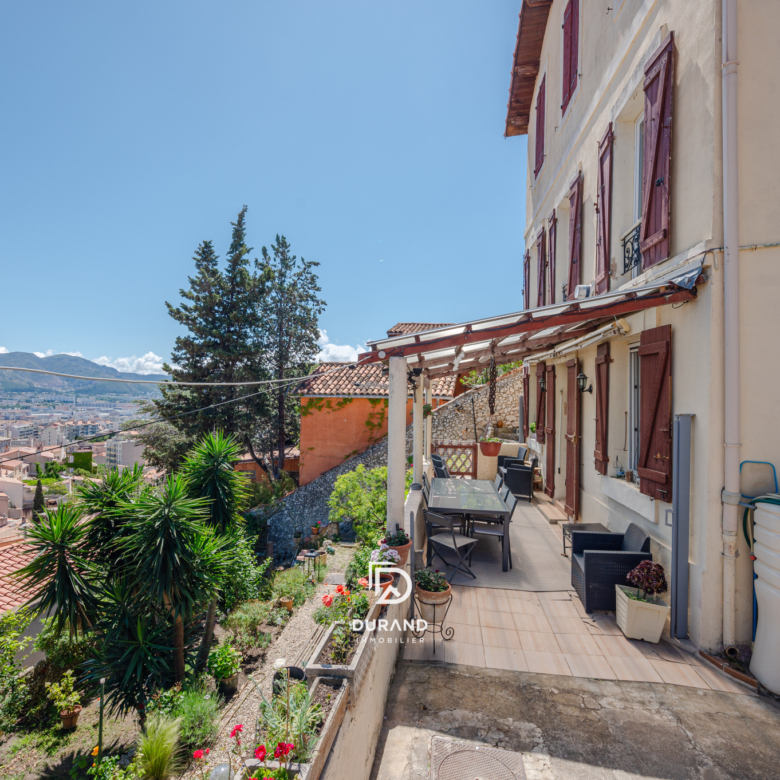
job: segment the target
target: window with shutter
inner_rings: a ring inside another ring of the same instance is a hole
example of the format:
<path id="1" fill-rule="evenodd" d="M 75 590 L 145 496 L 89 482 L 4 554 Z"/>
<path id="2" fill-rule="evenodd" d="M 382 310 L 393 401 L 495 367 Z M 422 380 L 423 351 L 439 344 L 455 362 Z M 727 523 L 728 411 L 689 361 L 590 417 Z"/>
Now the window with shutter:
<path id="1" fill-rule="evenodd" d="M 566 487 L 565 512 L 576 520 L 579 512 L 580 448 L 580 394 L 578 390 L 576 378 L 579 372 L 579 363 L 578 358 L 567 361 L 567 415 L 566 440 Z"/>
<path id="2" fill-rule="evenodd" d="M 608 129 L 599 146 L 598 188 L 597 193 L 597 259 L 596 294 L 601 294 L 607 292 L 609 287 L 611 198 L 612 146 L 613 135 L 612 130 L 612 123 L 609 123 Z"/>
<path id="3" fill-rule="evenodd" d="M 523 272 L 524 278 L 524 304 L 523 308 L 527 310 L 530 308 L 530 250 L 527 250 L 524 257 L 524 268 Z"/>
<path id="4" fill-rule="evenodd" d="M 671 325 L 666 325 L 641 332 L 639 354 L 641 379 L 640 416 L 640 442 L 638 464 L 638 472 L 640 480 L 640 492 L 662 501 L 672 502 L 672 420 L 671 397 Z"/>
<path id="5" fill-rule="evenodd" d="M 536 126 L 535 149 L 535 166 L 534 175 L 538 176 L 544 161 L 545 108 L 546 74 L 542 79 L 537 96 L 536 107 Z"/>
<path id="6" fill-rule="evenodd" d="M 576 88 L 578 79 L 578 50 L 579 28 L 579 0 L 570 0 L 564 11 L 563 26 L 562 100 L 561 110 L 564 115 L 571 98 Z"/>
<path id="7" fill-rule="evenodd" d="M 546 369 L 546 419 L 544 428 L 546 439 L 546 469 L 545 492 L 551 499 L 554 495 L 555 478 L 555 365 L 548 365 Z"/>
<path id="8" fill-rule="evenodd" d="M 536 366 L 537 392 L 536 429 L 536 438 L 538 442 L 544 443 L 545 439 L 546 405 L 546 393 L 542 391 L 542 381 L 545 376 L 545 370 L 546 364 L 540 361 Z"/>
<path id="9" fill-rule="evenodd" d="M 567 292 L 567 300 L 574 300 L 576 286 L 580 284 L 581 250 L 581 195 L 582 183 L 581 174 L 578 173 L 569 190 L 569 262 Z"/>
<path id="10" fill-rule="evenodd" d="M 674 44 L 673 33 L 670 34 L 645 67 L 644 91 L 645 95 L 642 202 L 642 222 L 640 230 L 640 246 L 643 268 L 648 268 L 668 257 L 670 248 L 670 186 L 672 129 Z"/>
<path id="11" fill-rule="evenodd" d="M 596 471 L 603 475 L 607 474 L 609 462 L 608 447 L 608 418 L 609 396 L 609 365 L 612 360 L 610 356 L 610 344 L 607 342 L 598 346 L 596 362 L 596 433 L 594 454 Z"/>
<path id="12" fill-rule="evenodd" d="M 555 271 L 556 253 L 556 234 L 557 220 L 554 208 L 549 218 L 548 237 L 548 276 L 549 304 L 555 303 L 555 293 L 556 275 Z"/>
<path id="13" fill-rule="evenodd" d="M 530 397 L 530 369 L 528 365 L 524 365 L 522 369 L 523 373 L 523 441 L 528 442 L 530 427 L 529 428 Z"/>
<path id="14" fill-rule="evenodd" d="M 537 278 L 537 307 L 541 307 L 545 305 L 546 269 L 546 259 L 545 232 L 543 228 L 538 235 L 537 240 L 537 267 L 538 271 Z"/>

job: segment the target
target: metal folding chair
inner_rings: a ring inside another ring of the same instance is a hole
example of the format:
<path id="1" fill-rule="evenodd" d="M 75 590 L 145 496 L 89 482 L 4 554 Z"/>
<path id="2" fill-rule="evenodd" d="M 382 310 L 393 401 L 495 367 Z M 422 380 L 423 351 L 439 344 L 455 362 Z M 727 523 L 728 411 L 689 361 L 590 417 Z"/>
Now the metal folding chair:
<path id="1" fill-rule="evenodd" d="M 491 517 L 473 518 L 470 530 L 471 535 L 477 534 L 487 536 L 492 536 L 500 539 L 503 546 L 503 537 L 506 536 L 506 542 L 508 545 L 509 568 L 513 567 L 511 548 L 511 542 L 510 527 L 512 515 L 518 499 L 512 494 L 505 501 L 509 514 L 505 523 L 503 517 Z"/>
<path id="2" fill-rule="evenodd" d="M 455 518 L 425 510 L 424 515 L 428 539 L 427 564 L 429 567 L 435 557 L 439 557 L 447 567 L 456 566 L 447 581 L 451 582 L 457 572 L 461 570 L 476 580 L 476 576 L 472 571 L 470 566 L 473 549 L 478 541 L 455 531 Z M 444 549 L 454 553 L 457 559 L 457 564 L 446 559 L 443 554 Z M 464 558 L 468 557 L 468 565 Z"/>

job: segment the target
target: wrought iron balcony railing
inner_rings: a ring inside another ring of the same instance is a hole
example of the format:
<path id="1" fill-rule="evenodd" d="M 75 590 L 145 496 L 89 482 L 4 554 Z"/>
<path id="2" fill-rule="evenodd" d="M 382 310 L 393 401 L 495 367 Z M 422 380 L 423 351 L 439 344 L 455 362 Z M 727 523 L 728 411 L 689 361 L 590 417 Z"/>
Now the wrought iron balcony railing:
<path id="1" fill-rule="evenodd" d="M 625 234 L 622 236 L 623 256 L 623 274 L 627 273 L 636 267 L 641 267 L 640 237 L 641 219 Z"/>

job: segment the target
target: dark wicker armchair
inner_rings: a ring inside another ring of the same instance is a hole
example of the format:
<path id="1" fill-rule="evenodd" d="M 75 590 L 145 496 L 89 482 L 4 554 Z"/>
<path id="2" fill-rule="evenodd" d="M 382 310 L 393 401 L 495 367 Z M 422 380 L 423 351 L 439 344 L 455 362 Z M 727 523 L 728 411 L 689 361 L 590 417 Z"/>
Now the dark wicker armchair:
<path id="1" fill-rule="evenodd" d="M 509 488 L 510 492 L 515 496 L 522 498 L 527 498 L 530 503 L 533 495 L 533 467 L 528 465 L 520 464 L 513 464 L 508 467 L 503 467 L 498 471 L 504 481 L 504 485 Z"/>
<path id="2" fill-rule="evenodd" d="M 520 446 L 516 456 L 499 455 L 497 461 L 498 468 L 509 466 L 511 464 L 516 464 L 523 465 L 528 451 L 526 447 Z"/>
<path id="3" fill-rule="evenodd" d="M 650 548 L 650 537 L 638 526 L 632 523 L 624 534 L 591 533 L 574 529 L 572 533 L 571 567 L 571 581 L 587 613 L 597 610 L 615 610 L 616 605 L 615 584 L 626 585 L 626 575 L 642 561 L 652 559 Z"/>

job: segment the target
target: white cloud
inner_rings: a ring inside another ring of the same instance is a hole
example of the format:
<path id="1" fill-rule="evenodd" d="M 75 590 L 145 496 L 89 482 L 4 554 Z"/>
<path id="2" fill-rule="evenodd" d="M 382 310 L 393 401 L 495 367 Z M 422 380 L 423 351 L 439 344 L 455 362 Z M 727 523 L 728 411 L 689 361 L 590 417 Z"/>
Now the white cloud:
<path id="1" fill-rule="evenodd" d="M 113 359 L 103 356 L 97 358 L 93 361 L 98 364 L 114 368 L 121 372 L 127 372 L 141 374 L 160 374 L 164 373 L 163 368 L 164 359 L 150 351 L 140 357 L 133 356 Z"/>
<path id="2" fill-rule="evenodd" d="M 32 353 L 40 358 L 51 356 L 57 354 L 63 354 L 73 356 L 84 357 L 82 353 L 78 351 L 59 351 L 55 352 L 54 350 L 50 349 L 45 352 L 35 351 Z"/>
<path id="3" fill-rule="evenodd" d="M 320 337 L 317 342 L 321 349 L 320 353 L 316 356 L 319 362 L 352 362 L 357 360 L 359 354 L 367 351 L 365 346 L 359 345 L 355 347 L 348 345 L 338 345 L 331 342 L 325 330 L 320 330 Z"/>
<path id="4" fill-rule="evenodd" d="M 7 348 L 0 346 L 0 354 L 4 354 L 9 352 L 9 350 Z"/>
<path id="5" fill-rule="evenodd" d="M 52 356 L 54 353 L 54 351 L 50 349 L 45 352 L 35 351 L 34 350 L 33 354 L 40 358 L 43 358 L 48 356 Z"/>
<path id="6" fill-rule="evenodd" d="M 65 351 L 67 352 L 57 353 L 60 354 L 65 354 L 71 356 L 84 357 L 84 355 L 79 351 Z"/>

